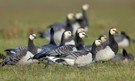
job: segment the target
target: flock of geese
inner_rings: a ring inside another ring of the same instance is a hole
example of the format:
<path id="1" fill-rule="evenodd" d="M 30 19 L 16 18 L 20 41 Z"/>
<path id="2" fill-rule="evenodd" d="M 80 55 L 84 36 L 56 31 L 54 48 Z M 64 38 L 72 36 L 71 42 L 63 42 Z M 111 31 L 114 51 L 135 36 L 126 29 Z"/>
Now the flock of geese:
<path id="1" fill-rule="evenodd" d="M 89 7 L 89 5 L 88 4 L 84 4 L 83 6 L 82 4 L 81 12 L 75 14 L 71 13 L 70 13 L 66 16 L 66 20 L 62 22 L 56 23 L 53 24 L 48 26 L 48 27 L 45 31 L 41 32 L 39 32 L 39 36 L 43 38 L 45 38 L 49 40 L 49 43 L 41 46 L 35 46 L 34 41 L 36 39 L 37 35 L 35 34 L 30 34 L 28 38 L 28 45 L 26 46 L 22 46 L 14 48 L 5 49 L 5 51 L 7 55 L 5 59 L 1 62 L 1 66 L 10 65 L 17 65 L 21 64 L 22 65 L 34 63 L 38 63 L 44 60 L 46 61 L 47 65 L 51 63 L 52 64 L 57 64 L 69 66 L 75 66 L 79 67 L 84 66 L 100 61 L 104 62 L 105 61 L 110 61 L 115 62 L 119 61 L 123 63 L 127 63 L 133 60 L 134 60 L 134 58 L 132 54 L 127 52 L 126 49 L 123 48 L 121 52 L 122 53 L 118 53 L 119 47 L 124 46 L 124 47 L 129 46 L 131 42 L 134 42 L 134 40 L 130 39 L 130 38 L 124 31 L 120 32 L 119 33 L 115 27 L 110 28 L 108 32 L 108 38 L 106 35 L 102 35 L 100 36 L 96 39 L 91 44 L 87 45 L 84 44 L 83 38 L 87 37 L 87 35 L 86 33 L 88 30 L 89 25 L 88 20 L 87 13 L 86 13 Z M 0 55 L 1 57 L 3 56 L 1 55 Z"/>

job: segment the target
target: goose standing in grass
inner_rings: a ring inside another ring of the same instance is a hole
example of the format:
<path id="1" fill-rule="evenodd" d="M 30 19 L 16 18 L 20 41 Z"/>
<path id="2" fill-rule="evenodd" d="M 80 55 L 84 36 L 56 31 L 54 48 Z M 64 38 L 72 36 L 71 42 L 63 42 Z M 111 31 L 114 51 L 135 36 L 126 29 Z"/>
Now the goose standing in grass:
<path id="1" fill-rule="evenodd" d="M 53 28 L 55 33 L 54 34 L 54 38 L 55 42 L 59 44 L 59 42 L 61 39 L 62 33 L 65 31 L 71 31 L 72 32 L 73 31 L 72 27 L 71 27 L 74 22 L 74 14 L 73 13 L 69 13 L 68 15 L 67 13 L 66 20 L 64 23 L 64 25 L 59 23 L 49 26 L 49 28 L 42 33 L 40 33 L 41 37 L 42 35 L 45 36 L 49 41 L 50 37 L 50 29 Z"/>
<path id="2" fill-rule="evenodd" d="M 88 30 L 89 23 L 86 11 L 88 10 L 89 6 L 88 4 L 84 4 L 82 7 L 82 12 L 80 13 L 76 13 L 75 16 L 76 21 L 80 24 L 79 25 L 85 29 L 85 31 L 89 31 Z"/>
<path id="3" fill-rule="evenodd" d="M 60 45 L 58 46 L 55 44 L 52 44 L 52 42 L 51 42 L 48 44 L 44 46 L 45 49 L 35 55 L 33 55 L 35 56 L 29 59 L 39 59 L 46 56 L 46 53 L 49 51 L 51 51 L 58 48 L 59 47 L 64 46 L 62 45 L 66 45 L 66 43 L 70 41 L 69 38 L 73 36 L 72 35 L 71 31 L 64 31 L 62 35 Z M 53 41 L 53 43 L 55 43 L 53 39 L 54 30 L 51 34 L 51 39 L 52 37 L 51 41 Z M 52 27 L 52 29 L 53 29 L 53 28 Z M 53 45 L 55 46 L 52 46 Z"/>
<path id="4" fill-rule="evenodd" d="M 56 49 L 57 47 L 57 46 L 54 40 L 54 30 L 55 29 L 51 28 L 50 33 L 50 42 L 49 43 L 39 47 L 40 48 L 40 52 L 37 53 L 32 57 L 29 59 L 40 59 L 42 57 L 43 53 L 47 53 L 45 52 L 49 51 L 53 49 Z"/>
<path id="5" fill-rule="evenodd" d="M 127 63 L 134 60 L 134 58 L 133 54 L 129 53 L 126 53 L 128 52 L 124 49 L 121 50 L 123 51 L 119 54 L 118 54 L 114 56 L 116 57 L 112 58 L 112 62 L 116 62 L 120 61 L 124 63 Z"/>
<path id="6" fill-rule="evenodd" d="M 115 35 L 114 37 L 119 46 L 124 47 L 125 47 L 129 46 L 131 42 L 132 42 L 130 37 L 125 33 L 127 32 L 122 31 L 121 32 Z"/>
<path id="7" fill-rule="evenodd" d="M 108 44 L 106 43 L 102 43 L 102 45 L 98 48 L 101 50 L 97 51 L 95 61 L 107 61 L 112 59 L 115 55 L 116 53 L 117 55 L 118 49 L 118 45 L 114 38 L 114 36 L 117 32 L 117 29 L 115 28 L 111 28 L 109 31 L 109 40 L 108 38 L 109 42 Z"/>
<path id="8" fill-rule="evenodd" d="M 34 44 L 33 41 L 36 37 L 36 35 L 34 34 L 30 34 L 29 37 L 28 43 L 28 47 L 24 48 L 26 47 L 21 48 L 23 47 L 18 47 L 18 50 L 17 48 L 12 50 L 14 51 L 15 50 L 15 52 L 10 54 L 8 55 L 10 56 L 6 56 L 8 57 L 1 62 L 1 66 L 3 66 L 7 64 L 8 65 L 23 64 L 29 64 L 35 62 L 39 62 L 36 60 L 28 60 L 29 58 L 35 56 L 32 54 L 36 54 L 37 52 L 37 48 Z"/>
<path id="9" fill-rule="evenodd" d="M 16 54 L 22 50 L 27 50 L 28 48 L 28 46 L 30 46 L 30 49 L 32 47 L 33 48 L 34 46 L 34 49 L 35 49 L 35 46 L 33 42 L 33 41 L 36 37 L 36 34 L 30 34 L 29 37 L 28 43 L 29 45 L 27 46 L 19 46 L 21 47 L 12 48 L 4 50 L 6 53 L 6 54 L 10 56 L 11 55 Z M 32 50 L 34 54 L 35 50 L 33 50 Z"/>
<path id="10" fill-rule="evenodd" d="M 66 45 L 65 42 L 64 43 L 62 43 L 64 40 L 62 40 L 60 45 L 59 48 L 47 52 L 46 54 L 48 57 L 49 55 L 59 56 L 59 55 L 62 55 L 70 51 L 77 51 L 77 50 L 82 50 L 83 49 L 82 43 L 78 43 L 78 41 L 81 42 L 82 40 L 81 39 L 83 38 L 86 37 L 86 33 L 84 32 L 84 29 L 80 28 L 76 31 L 75 41 L 76 42 L 75 45 L 68 44 Z M 78 39 L 80 39 L 78 40 Z M 82 49 L 81 48 L 82 48 Z"/>
<path id="11" fill-rule="evenodd" d="M 64 65 L 67 65 L 80 67 L 85 66 L 91 63 L 92 63 L 95 58 L 95 51 L 97 50 L 97 46 L 101 45 L 101 41 L 99 40 L 95 40 L 93 44 L 92 45 L 92 50 L 91 51 L 87 51 L 83 49 L 81 50 L 75 51 L 71 51 L 57 57 L 55 56 L 48 56 L 47 58 L 48 60 L 53 62 L 56 63 Z"/>

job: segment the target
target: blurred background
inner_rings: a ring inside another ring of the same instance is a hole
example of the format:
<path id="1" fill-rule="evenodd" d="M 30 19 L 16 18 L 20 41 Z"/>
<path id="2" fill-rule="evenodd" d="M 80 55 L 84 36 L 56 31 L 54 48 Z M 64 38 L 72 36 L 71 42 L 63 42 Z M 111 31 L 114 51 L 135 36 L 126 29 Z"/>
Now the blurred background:
<path id="1" fill-rule="evenodd" d="M 0 38 L 1 48 L 0 50 L 7 48 L 7 44 L 9 45 L 8 48 L 17 46 L 22 45 L 27 45 L 27 38 L 29 33 L 31 32 L 36 33 L 40 31 L 42 31 L 47 28 L 47 26 L 56 22 L 60 22 L 65 20 L 66 15 L 71 12 L 76 13 L 81 11 L 81 6 L 86 3 L 90 5 L 89 9 L 87 13 L 89 20 L 90 25 L 88 34 L 89 38 L 90 39 L 85 39 L 86 43 L 89 44 L 101 34 L 106 34 L 107 36 L 109 28 L 114 27 L 116 27 L 119 31 L 123 30 L 127 32 L 131 38 L 135 38 L 135 31 L 134 33 L 135 25 L 135 1 L 131 0 L 0 0 Z M 38 39 L 36 42 L 37 45 L 43 44 L 48 41 L 44 39 Z M 4 43 L 1 42 L 6 42 Z"/>

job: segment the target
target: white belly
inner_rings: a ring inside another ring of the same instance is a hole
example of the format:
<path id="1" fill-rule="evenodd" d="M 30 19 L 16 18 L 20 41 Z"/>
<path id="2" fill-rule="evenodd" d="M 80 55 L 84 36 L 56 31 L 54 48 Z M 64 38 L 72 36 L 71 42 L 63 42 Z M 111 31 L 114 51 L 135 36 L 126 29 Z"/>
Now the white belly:
<path id="1" fill-rule="evenodd" d="M 118 45 L 124 47 L 130 46 L 129 45 L 129 40 L 125 38 L 125 39 L 120 42 L 118 42 Z"/>
<path id="2" fill-rule="evenodd" d="M 74 66 L 75 60 L 74 59 L 64 58 L 64 59 L 66 63 L 66 65 Z"/>
<path id="3" fill-rule="evenodd" d="M 98 52 L 96 55 L 95 61 L 107 61 L 111 59 L 115 56 L 115 54 L 109 46 L 106 47 L 106 48 Z"/>
<path id="4" fill-rule="evenodd" d="M 91 62 L 92 64 L 92 54 L 90 53 L 86 55 L 83 55 L 77 58 L 75 62 L 76 65 L 77 63 L 77 66 L 80 66 L 78 67 L 83 66 L 90 64 Z"/>
<path id="5" fill-rule="evenodd" d="M 28 51 L 26 55 L 23 57 L 21 59 L 17 64 L 29 64 L 35 62 L 39 62 L 36 60 L 31 60 L 33 59 L 28 60 L 29 58 L 35 56 L 30 52 Z"/>

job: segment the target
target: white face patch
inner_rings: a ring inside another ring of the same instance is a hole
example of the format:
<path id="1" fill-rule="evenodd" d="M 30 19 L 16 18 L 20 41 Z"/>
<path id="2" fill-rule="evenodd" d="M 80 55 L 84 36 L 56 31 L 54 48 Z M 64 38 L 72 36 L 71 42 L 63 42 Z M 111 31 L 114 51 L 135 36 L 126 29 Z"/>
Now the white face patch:
<path id="1" fill-rule="evenodd" d="M 74 14 L 72 13 L 70 13 L 67 15 L 68 19 L 73 20 L 74 18 Z"/>
<path id="2" fill-rule="evenodd" d="M 36 34 L 31 34 L 35 37 L 36 37 Z"/>
<path id="3" fill-rule="evenodd" d="M 106 40 L 106 37 L 103 36 L 103 38 L 102 36 L 100 40 L 102 41 L 103 44 Z"/>
<path id="4" fill-rule="evenodd" d="M 83 14 L 81 13 L 77 13 L 75 16 L 76 19 L 81 19 L 83 16 Z"/>
<path id="5" fill-rule="evenodd" d="M 36 39 L 35 38 L 33 35 L 29 35 L 29 39 L 32 40 Z"/>
<path id="6" fill-rule="evenodd" d="M 112 28 L 111 30 L 110 28 L 110 33 L 111 35 L 115 35 L 117 31 L 117 29 L 116 28 Z"/>
<path id="7" fill-rule="evenodd" d="M 95 42 L 96 46 L 102 45 L 101 44 L 101 40 L 95 40 Z"/>
<path id="8" fill-rule="evenodd" d="M 84 4 L 82 7 L 83 10 L 88 10 L 89 6 L 88 4 Z"/>
<path id="9" fill-rule="evenodd" d="M 85 32 L 81 32 L 80 34 L 79 32 L 79 37 L 82 38 L 86 37 L 86 33 Z"/>
<path id="10" fill-rule="evenodd" d="M 67 39 L 72 36 L 72 35 L 71 31 L 66 31 L 64 34 L 65 39 Z"/>

